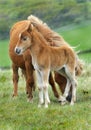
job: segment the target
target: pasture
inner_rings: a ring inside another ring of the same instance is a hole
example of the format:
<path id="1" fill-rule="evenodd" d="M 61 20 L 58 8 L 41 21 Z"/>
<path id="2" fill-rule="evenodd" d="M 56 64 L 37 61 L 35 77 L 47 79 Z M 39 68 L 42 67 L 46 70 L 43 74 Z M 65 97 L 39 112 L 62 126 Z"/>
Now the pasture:
<path id="1" fill-rule="evenodd" d="M 12 96 L 13 89 L 12 76 L 12 69 L 4 71 L 0 70 L 0 129 L 3 130 L 91 130 L 91 53 L 81 55 L 80 56 L 84 62 L 84 69 L 83 74 L 79 77 L 78 78 L 77 97 L 77 101 L 74 106 L 70 106 L 69 103 L 63 106 L 60 105 L 54 95 L 49 85 L 49 94 L 51 102 L 49 106 L 49 108 L 45 109 L 44 106 L 42 108 L 38 108 L 38 90 L 36 85 L 36 91 L 32 93 L 34 94 L 34 98 L 33 103 L 31 103 L 27 102 L 27 100 L 25 90 L 25 82 L 22 76 L 20 77 L 19 86 L 19 93 L 18 97 L 13 99 Z M 81 27 L 76 26 L 75 28 L 67 28 L 69 29 L 64 31 L 58 30 L 57 31 L 73 46 L 78 46 L 75 51 L 81 50 L 90 49 L 90 43 L 91 39 L 90 35 L 91 29 L 91 25 L 87 26 L 88 25 Z M 8 55 L 8 40 L 6 41 L 1 41 L 0 46 L 0 66 L 10 66 L 10 61 Z"/>

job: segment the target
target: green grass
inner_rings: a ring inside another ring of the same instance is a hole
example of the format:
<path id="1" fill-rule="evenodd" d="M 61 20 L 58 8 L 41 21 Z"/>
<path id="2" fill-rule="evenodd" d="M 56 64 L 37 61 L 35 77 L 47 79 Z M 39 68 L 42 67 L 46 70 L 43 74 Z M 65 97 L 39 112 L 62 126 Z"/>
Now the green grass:
<path id="1" fill-rule="evenodd" d="M 10 60 L 9 56 L 8 51 L 9 40 L 2 40 L 4 41 L 0 41 L 0 67 L 5 67 L 10 66 Z"/>
<path id="2" fill-rule="evenodd" d="M 0 71 L 0 130 L 56 130 L 82 130 L 91 130 L 91 87 L 90 83 L 91 79 L 91 65 L 88 65 L 88 69 L 86 65 L 85 66 L 86 69 L 85 69 L 82 76 L 78 78 L 77 97 L 77 101 L 74 106 L 70 106 L 69 104 L 62 106 L 58 103 L 56 98 L 53 95 L 51 88 L 49 86 L 49 92 L 51 103 L 47 109 L 42 106 L 42 108 L 38 108 L 38 91 L 37 87 L 35 92 L 33 92 L 34 97 L 33 102 L 34 103 L 31 103 L 27 102 L 27 100 L 25 92 L 25 83 L 23 79 L 21 77 L 20 79 L 19 86 L 18 97 L 13 99 L 12 96 L 13 91 L 12 76 L 12 72 L 11 70 L 5 71 Z M 84 94 L 83 91 L 88 91 L 88 93 Z"/>

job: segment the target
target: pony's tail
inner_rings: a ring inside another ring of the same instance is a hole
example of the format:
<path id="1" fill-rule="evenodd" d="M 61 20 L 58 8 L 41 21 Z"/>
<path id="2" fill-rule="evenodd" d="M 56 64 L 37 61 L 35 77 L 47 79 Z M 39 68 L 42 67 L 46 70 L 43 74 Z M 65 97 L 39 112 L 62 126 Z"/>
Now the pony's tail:
<path id="1" fill-rule="evenodd" d="M 78 57 L 77 55 L 76 60 L 76 66 L 75 70 L 76 76 L 80 76 L 82 74 L 83 68 L 83 63 L 82 62 Z"/>

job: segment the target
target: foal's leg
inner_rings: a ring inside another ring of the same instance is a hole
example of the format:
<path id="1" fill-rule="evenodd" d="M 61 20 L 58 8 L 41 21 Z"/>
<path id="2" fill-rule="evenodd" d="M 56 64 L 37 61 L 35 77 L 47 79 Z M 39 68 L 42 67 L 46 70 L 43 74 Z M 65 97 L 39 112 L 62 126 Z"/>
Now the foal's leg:
<path id="1" fill-rule="evenodd" d="M 18 68 L 13 62 L 12 64 L 13 76 L 13 81 L 14 89 L 13 96 L 17 96 L 18 94 L 18 83 L 19 77 L 18 72 Z"/>
<path id="2" fill-rule="evenodd" d="M 72 80 L 72 97 L 70 105 L 74 105 L 74 102 L 76 102 L 76 93 L 77 81 L 73 79 Z"/>
<path id="3" fill-rule="evenodd" d="M 73 71 L 70 67 L 66 67 L 65 70 L 68 77 L 71 82 L 72 86 L 72 96 L 70 105 L 74 105 L 74 103 L 76 100 L 76 87 L 77 83 L 75 79 L 75 68 Z"/>
<path id="4" fill-rule="evenodd" d="M 40 73 L 42 73 L 43 83 L 43 87 L 45 99 L 45 108 L 47 108 L 49 103 L 50 103 L 50 101 L 48 93 L 48 83 L 49 75 L 50 71 L 47 69 L 44 70 Z"/>
<path id="5" fill-rule="evenodd" d="M 38 107 L 42 107 L 40 106 L 44 103 L 43 96 L 43 83 L 41 75 L 41 72 L 36 70 L 37 79 L 38 83 L 36 84 L 38 84 L 39 94 L 39 102 Z"/>

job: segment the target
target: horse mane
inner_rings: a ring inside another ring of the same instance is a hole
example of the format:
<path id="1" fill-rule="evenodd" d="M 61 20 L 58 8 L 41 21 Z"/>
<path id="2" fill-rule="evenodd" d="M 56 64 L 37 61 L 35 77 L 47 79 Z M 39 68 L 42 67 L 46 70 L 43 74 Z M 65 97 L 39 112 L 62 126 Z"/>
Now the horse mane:
<path id="1" fill-rule="evenodd" d="M 45 26 L 47 26 L 47 24 L 45 23 L 37 17 L 33 15 L 30 15 L 30 17 L 29 15 L 27 19 L 31 21 L 32 22 L 36 22 L 37 24 L 41 24 Z"/>
<path id="2" fill-rule="evenodd" d="M 34 15 L 30 15 L 29 17 L 28 15 L 28 20 L 30 20 L 32 24 L 36 27 L 39 32 L 41 32 L 41 33 L 49 44 L 49 45 L 54 46 L 58 46 L 58 47 L 65 44 L 69 46 L 67 42 L 66 44 L 66 41 L 61 37 L 63 36 L 61 36 L 57 33 L 52 30 L 48 25 L 41 20 L 35 16 Z"/>

